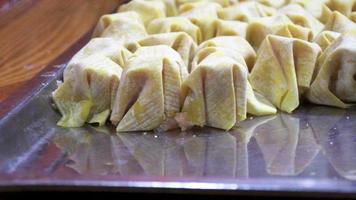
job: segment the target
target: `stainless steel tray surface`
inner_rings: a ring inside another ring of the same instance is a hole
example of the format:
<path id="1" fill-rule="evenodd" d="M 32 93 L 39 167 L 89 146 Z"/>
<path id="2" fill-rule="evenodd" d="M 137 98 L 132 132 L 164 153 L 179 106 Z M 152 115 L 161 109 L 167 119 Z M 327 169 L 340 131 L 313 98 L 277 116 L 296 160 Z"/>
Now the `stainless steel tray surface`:
<path id="1" fill-rule="evenodd" d="M 59 78 L 59 71 L 57 75 L 44 83 L 39 91 L 0 121 L 0 190 L 15 190 L 19 188 L 36 189 L 67 189 L 124 190 L 143 191 L 147 190 L 191 192 L 224 192 L 228 193 L 251 192 L 275 193 L 282 192 L 328 195 L 327 194 L 356 196 L 356 109 L 344 110 L 322 106 L 304 105 L 291 115 L 282 113 L 272 116 L 250 118 L 229 132 L 210 128 L 198 129 L 183 132 L 177 131 L 165 132 L 115 133 L 114 127 L 109 125 L 102 127 L 89 126 L 67 129 L 57 127 L 56 123 L 60 116 L 51 105 L 51 93 L 56 86 L 55 80 Z"/>

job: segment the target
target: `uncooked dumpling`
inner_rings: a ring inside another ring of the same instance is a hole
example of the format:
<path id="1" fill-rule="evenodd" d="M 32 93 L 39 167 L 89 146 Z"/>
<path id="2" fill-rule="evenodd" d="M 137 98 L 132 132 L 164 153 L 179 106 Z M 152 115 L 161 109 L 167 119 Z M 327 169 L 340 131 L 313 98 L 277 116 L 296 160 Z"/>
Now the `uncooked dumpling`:
<path id="1" fill-rule="evenodd" d="M 263 5 L 254 1 L 245 1 L 247 2 L 242 2 L 233 6 L 228 7 L 222 9 L 218 12 L 219 18 L 226 20 L 236 20 L 240 21 L 249 22 L 254 19 L 262 17 L 271 16 L 276 12 L 274 8 Z"/>
<path id="2" fill-rule="evenodd" d="M 239 36 L 219 36 L 221 37 L 216 37 L 211 39 L 204 42 L 198 46 L 198 50 L 202 49 L 206 47 L 221 47 L 231 49 L 237 51 L 244 58 L 247 65 L 249 69 L 251 69 L 254 63 L 256 58 L 256 54 L 254 50 L 248 42 L 243 38 Z"/>
<path id="3" fill-rule="evenodd" d="M 92 38 L 89 43 L 84 46 L 80 51 L 75 54 L 69 62 L 65 69 L 63 73 L 63 77 L 64 81 L 66 80 L 69 75 L 69 74 L 72 69 L 72 67 L 79 66 L 77 65 L 72 65 L 72 63 L 75 63 L 93 55 L 102 55 L 109 58 L 110 59 L 121 66 L 122 67 L 124 67 L 127 59 L 130 55 L 131 57 L 131 52 L 129 51 L 124 47 L 123 47 L 121 42 L 111 38 Z"/>
<path id="4" fill-rule="evenodd" d="M 323 28 L 324 27 L 322 23 L 318 21 L 315 17 L 304 9 L 304 8 L 297 4 L 291 4 L 281 8 L 278 12 L 279 14 L 283 14 L 290 18 L 291 21 L 295 24 L 308 28 L 310 28 L 313 33 L 314 36 L 318 34 Z"/>
<path id="5" fill-rule="evenodd" d="M 234 20 L 226 20 L 216 19 L 213 26 L 213 29 L 215 29 L 215 37 L 220 36 L 240 36 L 244 38 L 245 38 L 246 34 L 247 23 Z"/>
<path id="6" fill-rule="evenodd" d="M 254 89 L 269 100 L 273 105 L 285 112 L 292 112 L 299 104 L 299 98 L 310 85 L 314 71 L 317 58 L 321 48 L 318 45 L 298 39 L 269 35 L 262 43 L 257 55 L 257 59 L 249 78 L 251 84 Z"/>
<path id="7" fill-rule="evenodd" d="M 216 3 L 204 2 L 197 2 L 193 3 L 188 3 L 184 4 L 179 8 L 180 16 L 187 17 L 193 23 L 199 27 L 203 36 L 203 40 L 211 39 L 214 35 L 214 31 L 210 28 L 213 26 L 214 21 L 218 18 L 217 13 L 217 12 L 221 7 L 220 5 Z"/>
<path id="8" fill-rule="evenodd" d="M 331 44 L 340 36 L 340 33 L 335 32 L 331 31 L 322 31 L 322 32 L 318 34 L 314 41 L 316 43 L 320 46 L 323 51 Z"/>
<path id="9" fill-rule="evenodd" d="M 184 32 L 191 36 L 194 41 L 198 44 L 202 41 L 202 34 L 200 28 L 194 24 L 188 19 L 185 17 L 170 17 L 166 18 L 162 18 L 156 19 L 149 23 L 148 27 L 147 28 L 147 32 L 150 34 L 164 33 L 175 32 Z"/>
<path id="10" fill-rule="evenodd" d="M 186 3 L 199 2 L 212 2 L 217 3 L 224 7 L 230 6 L 238 3 L 238 0 L 176 0 L 178 4 L 178 5 L 182 5 Z"/>
<path id="11" fill-rule="evenodd" d="M 126 43 L 137 39 L 143 37 L 147 35 L 145 28 L 139 16 L 136 12 L 121 12 L 123 13 L 118 13 L 105 15 L 101 17 L 93 33 L 93 37 L 107 37 L 114 38 L 122 42 L 122 43 Z"/>
<path id="12" fill-rule="evenodd" d="M 134 51 L 141 46 L 146 46 L 165 45 L 169 46 L 173 49 L 179 53 L 185 64 L 185 66 L 189 66 L 192 59 L 197 48 L 197 46 L 190 36 L 183 32 L 179 32 L 175 33 L 170 33 L 154 34 L 140 40 L 130 45 L 129 48 L 132 51 Z"/>
<path id="13" fill-rule="evenodd" d="M 333 106 L 344 108 L 348 107 L 348 103 L 356 103 L 356 83 L 355 79 L 356 69 L 356 31 L 346 33 L 340 36 L 329 46 L 325 50 L 322 54 L 319 59 L 318 69 L 315 80 L 313 82 L 307 95 L 308 99 L 312 102 L 317 104 Z"/>
<path id="14" fill-rule="evenodd" d="M 183 83 L 182 88 L 182 94 L 186 97 L 184 103 L 181 114 L 190 125 L 202 126 L 206 125 L 227 130 L 232 128 L 236 123 L 238 121 L 243 121 L 246 117 L 246 102 L 247 104 L 246 90 L 248 70 L 243 58 L 241 57 L 239 62 L 235 59 L 233 59 L 223 51 L 211 51 L 197 63 L 197 66 Z"/>
<path id="15" fill-rule="evenodd" d="M 155 129 L 168 118 L 173 117 L 180 111 L 181 105 L 180 96 L 181 84 L 188 74 L 187 69 L 179 54 L 170 47 L 163 45 L 156 45 L 158 46 L 141 47 L 128 59 L 127 66 L 123 72 L 122 79 L 116 97 L 112 114 L 110 119 L 117 127 L 117 131 L 121 132 L 130 131 L 146 131 Z"/>
<path id="16" fill-rule="evenodd" d="M 334 11 L 329 17 L 328 15 L 328 19 L 325 25 L 324 30 L 327 30 L 342 33 L 346 32 L 352 29 L 355 30 L 356 30 L 356 24 L 352 21 L 337 11 Z"/>
<path id="17" fill-rule="evenodd" d="M 293 24 L 289 18 L 284 15 L 273 15 L 275 16 L 259 18 L 251 21 L 248 26 L 246 33 L 246 38 L 252 46 L 256 49 L 258 49 L 260 45 L 267 35 L 270 34 L 278 35 L 286 37 L 297 38 L 308 41 L 312 39 L 313 35 L 310 29 L 297 25 Z"/>
<path id="18" fill-rule="evenodd" d="M 121 67 L 110 59 L 102 55 L 93 55 L 70 64 L 71 65 L 75 65 L 68 71 L 66 80 L 53 92 L 53 98 L 55 103 L 62 115 L 62 117 L 57 124 L 64 127 L 80 127 L 86 122 L 93 123 L 97 123 L 102 126 L 106 121 L 110 113 L 112 106 L 111 106 L 113 97 L 118 86 L 122 70 Z"/>
<path id="19" fill-rule="evenodd" d="M 166 16 L 166 10 L 164 2 L 160 1 L 156 1 L 136 0 L 135 0 L 130 1 L 130 2 L 119 7 L 118 12 L 134 11 L 135 12 L 140 16 L 142 20 L 145 25 L 148 25 L 149 22 L 157 18 L 167 17 Z"/>

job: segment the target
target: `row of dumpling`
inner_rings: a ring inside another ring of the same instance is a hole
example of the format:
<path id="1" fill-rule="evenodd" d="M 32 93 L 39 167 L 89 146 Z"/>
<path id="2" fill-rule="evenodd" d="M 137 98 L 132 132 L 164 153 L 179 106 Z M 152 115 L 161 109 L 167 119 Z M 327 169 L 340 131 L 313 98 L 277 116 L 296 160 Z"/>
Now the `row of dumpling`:
<path id="1" fill-rule="evenodd" d="M 319 36 L 318 43 L 328 48 L 320 58 L 326 61 L 325 67 L 319 65 L 315 68 L 320 51 L 318 45 L 298 39 L 270 35 L 262 43 L 256 59 L 256 52 L 243 37 L 216 37 L 197 45 L 189 33 L 183 32 L 147 35 L 140 17 L 134 12 L 126 12 L 103 17 L 97 27 L 96 33 L 108 38 L 95 38 L 72 58 L 64 73 L 64 81 L 54 93 L 54 99 L 63 116 L 58 124 L 62 126 L 81 126 L 86 122 L 104 124 L 113 109 L 110 120 L 117 125 L 117 131 L 151 130 L 161 125 L 164 129 L 174 128 L 178 125 L 183 128 L 194 125 L 202 126 L 206 125 L 229 130 L 237 122 L 246 119 L 246 113 L 257 115 L 271 114 L 276 112 L 276 107 L 289 113 L 297 107 L 301 98 L 308 96 L 310 100 L 317 103 L 345 107 L 343 101 L 350 102 L 356 101 L 351 98 L 347 99 L 343 97 L 345 88 L 352 94 L 352 77 L 346 77 L 344 86 L 329 91 L 327 87 L 335 83 L 335 78 L 329 78 L 325 83 L 324 78 L 335 72 L 330 70 L 328 58 L 338 55 L 334 60 L 338 60 L 338 70 L 345 74 L 353 74 L 354 60 L 344 61 L 346 52 L 356 52 L 352 48 L 355 36 L 350 33 L 339 37 L 337 33 L 327 32 Z M 330 45 L 338 37 L 338 42 Z M 309 90 L 313 79 L 313 89 Z M 344 49 L 344 44 L 351 44 Z"/>
<path id="2" fill-rule="evenodd" d="M 246 38 L 256 50 L 267 34 L 273 34 L 297 38 L 310 41 L 316 38 L 321 31 L 332 31 L 342 33 L 349 29 L 355 29 L 356 26 L 354 22 L 356 6 L 355 0 L 327 0 L 309 1 L 295 0 L 247 1 L 239 2 L 227 0 L 198 1 L 162 0 L 134 0 L 118 8 L 121 14 L 108 15 L 104 16 L 94 36 L 113 37 L 126 41 L 134 40 L 147 34 L 153 34 L 169 32 L 185 32 L 191 36 L 198 44 L 206 40 L 217 36 L 228 35 L 238 35 Z M 121 32 L 128 28 L 133 29 L 135 33 L 128 33 L 122 38 Z M 128 19 L 132 20 L 122 25 L 123 20 L 127 21 Z M 135 14 L 128 14 L 133 11 Z"/>

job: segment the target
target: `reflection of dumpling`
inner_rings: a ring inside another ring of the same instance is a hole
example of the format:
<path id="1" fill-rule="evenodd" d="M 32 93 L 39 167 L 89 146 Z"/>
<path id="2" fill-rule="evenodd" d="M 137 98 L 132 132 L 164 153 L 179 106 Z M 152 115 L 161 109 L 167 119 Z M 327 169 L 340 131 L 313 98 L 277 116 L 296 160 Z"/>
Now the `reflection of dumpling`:
<path id="1" fill-rule="evenodd" d="M 133 11 L 134 11 L 140 16 L 142 20 L 145 25 L 149 25 L 147 24 L 154 19 L 159 18 L 165 17 L 165 4 L 161 1 L 155 1 L 135 0 L 130 1 L 130 2 L 119 7 L 118 12 Z"/>
<path id="2" fill-rule="evenodd" d="M 248 74 L 247 67 L 242 57 L 240 58 L 240 62 L 227 56 L 223 51 L 216 51 L 211 53 L 199 62 L 197 67 L 195 68 L 184 82 L 182 86 L 182 90 L 186 97 L 183 105 L 182 112 L 188 122 L 193 125 L 203 126 L 205 125 L 228 130 L 234 126 L 237 121 L 245 120 L 246 116 L 246 105 L 247 99 L 246 95 L 247 75 Z"/>
<path id="3" fill-rule="evenodd" d="M 125 63 L 128 58 L 131 54 L 126 48 L 122 46 L 121 42 L 115 40 L 111 38 L 92 38 L 88 44 L 87 44 L 78 52 L 72 57 L 64 71 L 63 74 L 64 81 L 66 80 L 69 75 L 69 73 L 75 65 L 71 64 L 74 63 L 91 56 L 94 55 L 102 55 L 109 58 L 116 63 L 123 67 L 125 66 Z"/>
<path id="4" fill-rule="evenodd" d="M 108 58 L 100 55 L 94 55 L 79 61 L 71 63 L 72 69 L 67 74 L 66 80 L 54 91 L 53 96 L 54 101 L 63 116 L 58 123 L 59 126 L 70 127 L 77 127 L 82 126 L 85 122 L 94 123 L 99 123 L 99 125 L 103 125 L 110 113 L 113 94 L 114 94 L 118 86 L 121 73 L 122 70 L 120 66 Z"/>
<path id="5" fill-rule="evenodd" d="M 356 24 L 346 17 L 340 13 L 336 11 L 334 11 L 329 17 L 328 15 L 328 19 L 325 25 L 324 30 L 327 30 L 342 33 L 346 32 L 352 29 L 355 30 L 356 30 Z"/>
<path id="6" fill-rule="evenodd" d="M 168 33 L 156 34 L 150 35 L 142 39 L 137 41 L 129 46 L 128 48 L 133 51 L 142 46 L 146 46 L 165 45 L 169 46 L 180 54 L 186 66 L 189 66 L 193 56 L 196 50 L 197 46 L 190 36 L 183 32 L 178 32 L 176 33 Z"/>
<path id="7" fill-rule="evenodd" d="M 206 47 L 221 47 L 226 48 L 237 51 L 244 59 L 249 69 L 251 69 L 254 63 L 256 58 L 256 54 L 254 50 L 251 46 L 244 38 L 237 36 L 219 36 L 221 37 L 216 37 L 206 41 L 199 45 L 198 50 L 202 49 Z"/>
<path id="8" fill-rule="evenodd" d="M 314 71 L 317 58 L 321 48 L 318 45 L 298 39 L 269 35 L 262 43 L 258 53 L 256 62 L 251 72 L 249 79 L 252 86 L 255 90 L 267 98 L 274 105 L 280 109 L 287 112 L 292 112 L 299 104 L 299 98 L 310 85 Z"/>
<path id="9" fill-rule="evenodd" d="M 201 2 L 198 2 L 194 3 L 189 3 L 183 4 L 179 9 L 181 17 L 182 16 L 186 17 L 199 27 L 201 31 L 203 36 L 203 40 L 211 39 L 214 35 L 214 31 L 210 28 L 212 27 L 214 22 L 217 17 L 217 12 L 221 7 L 220 5 L 216 3 Z"/>
<path id="10" fill-rule="evenodd" d="M 323 31 L 319 33 L 314 40 L 314 42 L 318 44 L 321 48 L 323 50 L 324 50 L 337 39 L 340 35 L 341 34 L 336 32 L 330 31 Z"/>
<path id="11" fill-rule="evenodd" d="M 122 76 L 122 80 L 117 93 L 111 118 L 112 123 L 117 124 L 117 131 L 137 131 L 152 130 L 156 128 L 168 117 L 173 117 L 175 113 L 179 112 L 181 104 L 180 99 L 180 91 L 181 83 L 187 75 L 187 69 L 178 53 L 169 47 L 162 45 L 156 45 L 158 46 L 141 47 L 130 57 Z"/>
<path id="12" fill-rule="evenodd" d="M 344 108 L 348 106 L 345 102 L 353 103 L 356 102 L 356 84 L 355 80 L 356 68 L 356 32 L 351 32 L 339 36 L 337 40 L 324 50 L 319 59 L 318 70 L 315 79 L 311 85 L 308 95 L 308 99 L 312 102 L 318 104 L 334 106 Z"/>
<path id="13" fill-rule="evenodd" d="M 156 19 L 149 23 L 147 30 L 149 34 L 165 33 L 174 32 L 184 32 L 191 36 L 193 40 L 197 43 L 200 43 L 202 40 L 202 34 L 198 26 L 194 25 L 191 21 L 184 17 L 169 17 L 167 18 L 162 18 Z"/>
<path id="14" fill-rule="evenodd" d="M 218 19 L 214 21 L 213 29 L 215 29 L 215 35 L 213 36 L 240 36 L 244 38 L 245 38 L 246 33 L 247 23 L 233 20 L 222 20 Z"/>
<path id="15" fill-rule="evenodd" d="M 242 2 L 233 6 L 228 7 L 223 9 L 218 12 L 219 18 L 226 20 L 235 20 L 247 22 L 251 21 L 253 19 L 261 17 L 271 16 L 275 13 L 275 9 L 261 4 L 253 1 L 249 1 L 251 2 Z"/>
<path id="16" fill-rule="evenodd" d="M 110 14 L 102 16 L 99 21 L 93 33 L 93 37 L 109 37 L 114 38 L 121 41 L 122 43 L 126 43 L 145 36 L 147 35 L 145 28 L 139 16 L 134 12 L 124 12 L 122 13 Z"/>
<path id="17" fill-rule="evenodd" d="M 278 12 L 285 15 L 290 18 L 291 21 L 295 24 L 308 28 L 310 28 L 313 33 L 313 35 L 317 35 L 323 28 L 323 24 L 320 22 L 312 15 L 304 9 L 300 5 L 296 4 L 291 4 L 281 8 Z"/>
<path id="18" fill-rule="evenodd" d="M 313 36 L 310 29 L 297 25 L 293 24 L 289 19 L 289 18 L 284 15 L 273 15 L 275 16 L 259 18 L 251 21 L 247 28 L 246 34 L 246 38 L 255 49 L 257 49 L 268 34 L 280 35 L 286 37 L 297 38 L 308 41 L 312 39 Z"/>

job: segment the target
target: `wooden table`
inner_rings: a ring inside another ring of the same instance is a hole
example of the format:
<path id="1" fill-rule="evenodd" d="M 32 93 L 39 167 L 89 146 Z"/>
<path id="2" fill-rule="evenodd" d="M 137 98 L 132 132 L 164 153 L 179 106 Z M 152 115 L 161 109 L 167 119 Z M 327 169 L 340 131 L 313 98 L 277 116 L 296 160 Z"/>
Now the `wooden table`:
<path id="1" fill-rule="evenodd" d="M 90 39 L 91 32 L 101 15 L 113 12 L 123 0 L 20 0 L 0 0 L 0 117 L 7 113 L 27 96 L 31 95 L 46 75 L 46 73 L 55 71 L 56 65 L 64 63 Z"/>

